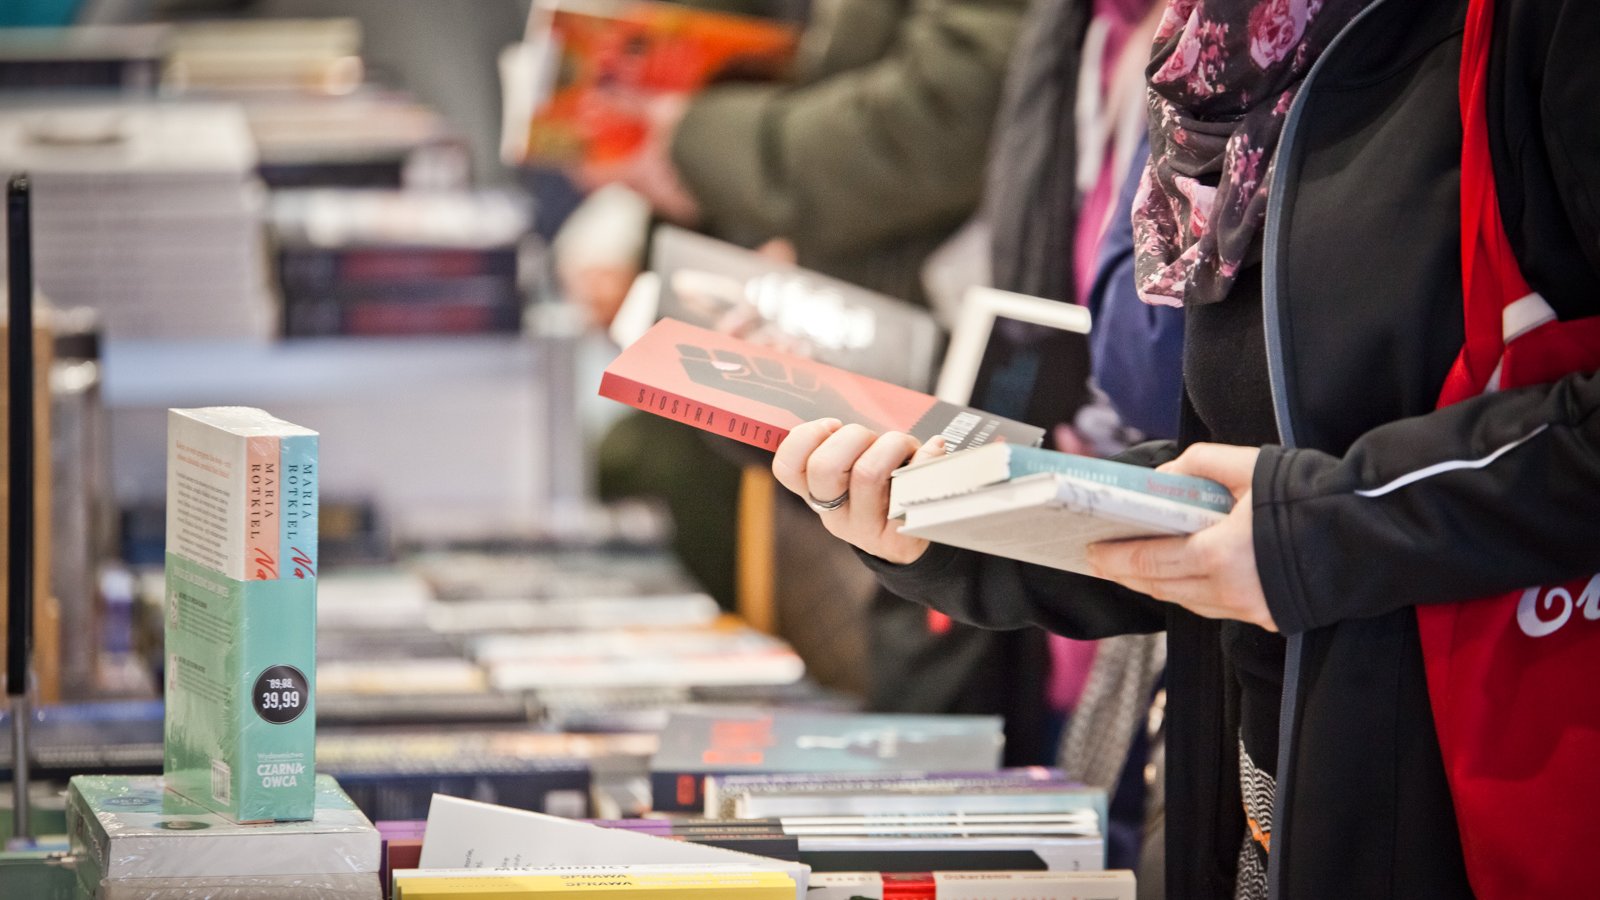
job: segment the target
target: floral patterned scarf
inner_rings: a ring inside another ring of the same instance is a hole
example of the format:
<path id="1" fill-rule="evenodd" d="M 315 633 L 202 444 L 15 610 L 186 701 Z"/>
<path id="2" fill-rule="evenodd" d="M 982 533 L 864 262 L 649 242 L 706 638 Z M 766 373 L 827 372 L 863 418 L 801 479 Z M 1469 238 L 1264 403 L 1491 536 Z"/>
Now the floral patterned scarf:
<path id="1" fill-rule="evenodd" d="M 1273 159 L 1289 106 L 1308 70 L 1341 29 L 1371 0 L 1172 0 L 1156 32 L 1149 76 L 1151 159 L 1140 184 L 1133 211 L 1138 295 L 1147 303 L 1174 306 L 1211 303 L 1226 298 L 1240 269 L 1259 257 L 1258 235 L 1264 220 Z"/>

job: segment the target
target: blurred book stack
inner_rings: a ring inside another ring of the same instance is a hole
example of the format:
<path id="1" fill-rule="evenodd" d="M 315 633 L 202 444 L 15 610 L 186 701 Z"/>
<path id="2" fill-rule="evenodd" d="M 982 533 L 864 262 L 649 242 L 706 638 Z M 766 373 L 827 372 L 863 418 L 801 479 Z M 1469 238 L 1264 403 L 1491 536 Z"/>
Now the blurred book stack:
<path id="1" fill-rule="evenodd" d="M 1104 867 L 1104 846 L 1098 815 L 1089 807 L 1062 814 L 842 815 L 749 820 L 680 820 L 638 819 L 600 822 L 607 827 L 619 828 L 804 863 L 815 872 L 907 872 L 933 870 L 1095 871 Z"/>
<path id="2" fill-rule="evenodd" d="M 259 149 L 261 177 L 270 188 L 330 187 L 463 189 L 469 183 L 470 152 L 465 140 L 439 113 L 405 93 L 367 82 L 360 23 L 352 18 L 194 22 L 173 26 L 164 65 L 163 89 L 176 95 L 240 103 Z"/>
<path id="3" fill-rule="evenodd" d="M 466 141 L 437 111 L 403 93 L 369 87 L 348 94 L 332 96 L 299 94 L 240 97 L 260 152 L 260 175 L 268 186 L 275 189 L 324 187 L 462 189 L 469 183 L 470 157 Z"/>
<path id="4" fill-rule="evenodd" d="M 0 29 L 0 91 L 15 92 L 54 91 L 60 90 L 118 92 L 133 96 L 152 96 L 159 85 L 169 27 L 162 25 Z"/>
<path id="5" fill-rule="evenodd" d="M 584 735 L 530 732 L 526 728 L 470 729 L 345 730 L 323 735 L 318 742 L 318 770 L 335 776 L 357 805 L 374 820 L 403 820 L 425 818 L 434 793 L 471 799 L 567 817 L 590 816 L 597 769 L 603 774 L 613 769 L 637 767 L 656 747 L 653 735 Z"/>
<path id="6" fill-rule="evenodd" d="M 672 713 L 661 735 L 661 747 L 651 763 L 653 809 L 662 812 L 700 812 L 706 808 L 706 781 L 731 775 L 798 773 L 821 775 L 844 773 L 880 775 L 899 772 L 992 772 L 998 768 L 1003 741 L 1000 718 L 987 716 L 877 715 L 827 713 L 752 708 L 705 711 L 685 710 Z"/>
<path id="7" fill-rule="evenodd" d="M 93 307 L 101 313 L 108 338 L 264 338 L 270 333 L 272 316 L 260 225 L 262 192 L 255 178 L 256 152 L 245 120 L 237 107 L 213 104 L 86 105 L 0 109 L 0 170 L 29 172 L 34 186 L 34 253 L 39 288 L 58 305 Z"/>
<path id="8" fill-rule="evenodd" d="M 616 628 L 584 633 L 532 635 L 488 635 L 472 640 L 471 653 L 487 669 L 494 688 L 507 691 L 573 688 L 617 688 L 659 686 L 684 689 L 721 686 L 790 685 L 804 676 L 804 665 L 785 642 L 729 619 L 698 626 L 682 627 Z"/>
<path id="9" fill-rule="evenodd" d="M 521 329 L 523 304 L 518 278 L 520 249 L 532 223 L 526 205 L 510 195 L 488 193 L 329 190 L 281 191 L 274 196 L 271 215 L 283 305 L 283 334 L 294 337 L 517 333 Z"/>
<path id="10" fill-rule="evenodd" d="M 358 21 L 346 18 L 264 19 L 244 21 L 199 21 L 175 25 L 168 39 L 163 78 L 166 89 L 188 93 L 294 92 L 338 95 L 355 89 L 363 80 L 364 69 L 360 53 L 362 36 Z"/>
<path id="11" fill-rule="evenodd" d="M 705 779 L 705 815 L 722 819 L 765 819 L 792 816 L 834 816 L 879 815 L 920 816 L 953 814 L 973 816 L 1045 816 L 1074 813 L 1090 808 L 1102 819 L 1107 813 L 1105 792 L 1069 782 L 1058 770 L 1036 767 L 987 771 L 912 771 L 881 774 L 874 773 L 737 775 Z"/>
<path id="12" fill-rule="evenodd" d="M 669 707 L 690 703 L 738 701 L 817 705 L 823 697 L 805 678 L 804 664 L 786 643 L 728 618 L 665 551 L 639 547 L 616 549 L 563 546 L 523 552 L 439 551 L 418 554 L 402 569 L 378 569 L 326 576 L 320 611 L 323 713 L 349 722 L 369 715 L 369 724 L 400 724 L 433 716 L 441 720 L 506 721 L 515 716 L 566 730 L 640 731 L 660 729 Z"/>

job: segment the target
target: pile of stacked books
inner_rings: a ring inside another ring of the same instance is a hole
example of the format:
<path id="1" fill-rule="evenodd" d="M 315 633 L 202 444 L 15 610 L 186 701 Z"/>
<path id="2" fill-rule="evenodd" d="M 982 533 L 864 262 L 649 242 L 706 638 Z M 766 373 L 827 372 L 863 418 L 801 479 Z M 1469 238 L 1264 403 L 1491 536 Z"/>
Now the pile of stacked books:
<path id="1" fill-rule="evenodd" d="M 279 280 L 283 303 L 283 333 L 290 337 L 516 333 L 521 330 L 523 305 L 519 279 L 519 257 L 532 220 L 524 204 L 504 193 L 426 192 L 322 189 L 278 192 L 272 205 L 272 228 L 277 247 Z"/>
<path id="2" fill-rule="evenodd" d="M 259 900 L 286 897 L 315 897 L 324 900 L 378 900 L 382 895 L 378 873 L 380 834 L 329 776 L 317 777 L 314 814 L 306 821 L 242 825 L 164 789 L 160 777 L 81 776 L 72 779 L 68 792 L 67 825 L 82 896 L 110 900 L 179 900 L 201 896 Z"/>
<path id="3" fill-rule="evenodd" d="M 38 287 L 59 306 L 90 306 L 100 311 L 108 338 L 261 338 L 271 333 L 272 313 L 261 226 L 262 191 L 255 178 L 256 150 L 243 115 L 236 106 L 213 104 L 88 104 L 30 108 L 16 106 L 0 111 L 0 170 L 29 173 L 34 185 L 34 249 Z"/>

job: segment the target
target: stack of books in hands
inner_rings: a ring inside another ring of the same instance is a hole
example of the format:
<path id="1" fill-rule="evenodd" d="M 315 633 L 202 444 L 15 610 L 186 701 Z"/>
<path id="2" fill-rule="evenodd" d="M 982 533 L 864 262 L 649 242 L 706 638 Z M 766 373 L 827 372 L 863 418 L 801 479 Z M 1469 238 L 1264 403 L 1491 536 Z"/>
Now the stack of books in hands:
<path id="1" fill-rule="evenodd" d="M 1234 505 L 1230 491 L 1214 481 L 1117 462 L 1004 443 L 996 443 L 898 469 L 891 480 L 889 515 L 904 518 L 901 533 L 940 543 L 1065 570 L 1089 573 L 1085 549 L 1094 542 L 1192 533 L 1222 521 Z"/>

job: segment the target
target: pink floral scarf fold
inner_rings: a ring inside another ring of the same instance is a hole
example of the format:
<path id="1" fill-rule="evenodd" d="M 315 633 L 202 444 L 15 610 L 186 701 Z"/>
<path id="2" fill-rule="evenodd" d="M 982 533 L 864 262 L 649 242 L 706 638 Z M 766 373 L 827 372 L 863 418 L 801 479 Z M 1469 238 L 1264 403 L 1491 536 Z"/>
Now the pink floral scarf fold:
<path id="1" fill-rule="evenodd" d="M 1215 302 L 1227 296 L 1239 271 L 1259 258 L 1258 236 L 1264 219 L 1273 158 L 1290 104 L 1308 70 L 1336 35 L 1371 0 L 1172 0 L 1156 32 L 1149 74 L 1151 157 L 1140 184 L 1133 208 L 1138 293 L 1146 303 L 1175 306 Z"/>

